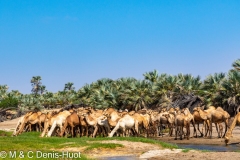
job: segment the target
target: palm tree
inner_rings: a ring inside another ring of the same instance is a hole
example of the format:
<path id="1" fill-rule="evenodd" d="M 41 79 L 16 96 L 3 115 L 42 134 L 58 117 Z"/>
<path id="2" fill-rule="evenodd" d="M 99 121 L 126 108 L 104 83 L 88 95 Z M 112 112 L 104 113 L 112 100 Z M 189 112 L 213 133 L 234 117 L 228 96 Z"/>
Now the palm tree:
<path id="1" fill-rule="evenodd" d="M 32 86 L 32 88 L 33 86 L 32 91 L 35 96 L 36 97 L 41 91 L 41 84 L 42 86 L 41 80 L 42 80 L 40 76 L 33 76 L 31 80 Z"/>
<path id="2" fill-rule="evenodd" d="M 145 80 L 140 80 L 130 84 L 132 85 L 130 86 L 124 90 L 121 96 L 122 98 L 123 104 L 132 106 L 134 108 L 132 109 L 138 110 L 144 108 L 148 108 L 151 103 L 152 103 L 152 99 L 151 97 L 153 88 L 151 83 L 150 83 Z"/>
<path id="3" fill-rule="evenodd" d="M 232 67 L 233 65 L 234 69 L 240 71 L 240 59 L 237 59 L 237 60 L 233 62 Z"/>
<path id="4" fill-rule="evenodd" d="M 157 107 L 171 107 L 172 105 L 172 100 L 174 93 L 175 87 L 176 89 L 176 84 L 180 83 L 179 82 L 179 79 L 175 76 L 165 74 L 161 74 L 158 79 L 157 83 L 154 85 L 153 86 L 153 91 L 154 97 L 153 97 L 155 102 L 153 103 L 155 103 Z"/>
<path id="5" fill-rule="evenodd" d="M 75 84 L 71 82 L 69 82 L 65 84 L 64 91 L 68 91 L 73 90 L 76 88 L 72 86 Z"/>
<path id="6" fill-rule="evenodd" d="M 0 101 L 7 97 L 7 95 L 8 91 L 7 93 L 9 87 L 6 85 L 0 85 Z"/>
<path id="7" fill-rule="evenodd" d="M 158 77 L 158 73 L 157 70 L 153 70 L 152 72 L 148 72 L 144 74 L 143 75 L 146 81 L 147 80 L 148 80 L 153 83 L 157 82 Z"/>
<path id="8" fill-rule="evenodd" d="M 216 106 L 222 106 L 224 97 L 223 92 L 223 85 L 222 87 L 223 82 L 226 78 L 225 74 L 223 73 L 216 73 L 213 75 L 209 75 L 204 81 L 202 86 L 201 87 L 199 94 L 204 97 L 205 97 L 204 100 L 206 104 Z"/>
<path id="9" fill-rule="evenodd" d="M 228 102 L 229 105 L 235 108 L 239 106 L 237 105 L 240 105 L 240 72 L 236 70 L 233 70 L 228 72 L 228 78 L 223 81 L 222 86 L 224 89 L 225 102 Z"/>

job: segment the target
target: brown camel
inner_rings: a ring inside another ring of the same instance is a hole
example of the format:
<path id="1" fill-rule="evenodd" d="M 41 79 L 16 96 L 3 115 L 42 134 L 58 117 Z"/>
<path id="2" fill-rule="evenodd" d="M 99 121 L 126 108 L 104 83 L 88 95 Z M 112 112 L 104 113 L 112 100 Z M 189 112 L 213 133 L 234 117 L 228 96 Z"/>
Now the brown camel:
<path id="1" fill-rule="evenodd" d="M 224 122 L 225 126 L 225 130 L 224 135 L 225 136 L 227 130 L 228 120 L 230 117 L 230 115 L 225 111 L 220 108 L 216 109 L 211 108 L 207 110 L 204 110 L 204 111 L 199 107 L 198 106 L 197 110 L 199 113 L 202 119 L 203 119 L 208 123 L 209 121 L 209 137 L 212 138 L 212 123 L 215 123 L 216 129 L 218 133 L 218 137 L 220 138 L 220 134 L 218 129 L 218 125 L 216 124 L 223 122 Z"/>
<path id="2" fill-rule="evenodd" d="M 167 120 L 167 123 L 169 127 L 169 136 L 171 137 L 173 133 L 174 124 L 175 120 L 175 116 L 173 114 L 169 113 L 166 113 L 162 115 L 163 117 L 164 115 Z"/>
<path id="3" fill-rule="evenodd" d="M 80 125 L 80 122 L 79 117 L 76 112 L 73 112 L 72 114 L 67 117 L 63 126 L 62 131 L 60 134 L 60 137 L 62 137 L 67 127 L 69 126 L 71 130 L 71 137 L 75 137 L 76 135 L 74 131 L 74 127 L 75 129 L 79 129 Z"/>

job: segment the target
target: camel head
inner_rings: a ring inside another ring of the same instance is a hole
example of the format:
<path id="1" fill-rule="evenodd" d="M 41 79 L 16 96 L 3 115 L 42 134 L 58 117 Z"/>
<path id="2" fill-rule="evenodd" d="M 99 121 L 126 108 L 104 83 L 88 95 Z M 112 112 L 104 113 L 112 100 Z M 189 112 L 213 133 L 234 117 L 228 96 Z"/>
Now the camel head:
<path id="1" fill-rule="evenodd" d="M 197 107 L 196 106 L 193 110 L 193 112 L 197 111 Z"/>
<path id="2" fill-rule="evenodd" d="M 166 117 L 167 118 L 171 117 L 170 116 L 169 114 L 163 114 L 162 116 Z"/>
<path id="3" fill-rule="evenodd" d="M 200 111 L 202 111 L 201 107 L 198 107 L 194 108 L 194 109 L 199 112 Z"/>
<path id="4" fill-rule="evenodd" d="M 135 111 L 130 111 L 128 114 L 132 116 L 133 115 L 135 114 Z"/>
<path id="5" fill-rule="evenodd" d="M 227 136 L 225 136 L 225 144 L 228 145 L 229 141 L 229 137 Z"/>

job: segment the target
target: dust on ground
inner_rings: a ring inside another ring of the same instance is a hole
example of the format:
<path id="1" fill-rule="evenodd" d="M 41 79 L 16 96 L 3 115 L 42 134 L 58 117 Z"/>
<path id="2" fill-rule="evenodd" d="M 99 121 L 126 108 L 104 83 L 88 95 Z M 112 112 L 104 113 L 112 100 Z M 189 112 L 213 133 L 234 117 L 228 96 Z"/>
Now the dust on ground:
<path id="1" fill-rule="evenodd" d="M 95 149 L 86 152 L 84 147 L 79 147 L 63 148 L 60 150 L 65 151 L 80 152 L 90 157 L 97 159 L 108 159 L 105 157 L 110 157 L 127 156 L 132 158 L 130 159 L 146 159 L 155 160 L 159 159 L 164 160 L 174 160 L 174 159 L 178 160 L 185 159 L 183 160 L 200 159 L 214 160 L 218 159 L 223 160 L 227 159 L 229 160 L 240 159 L 240 152 L 206 152 L 194 150 L 191 150 L 185 153 L 180 149 L 165 149 L 158 145 L 146 143 L 138 142 L 123 141 L 113 140 L 102 141 L 97 143 L 114 143 L 121 144 L 125 147 L 118 147 L 114 149 L 107 149 L 103 148 Z M 205 144 L 224 145 L 224 139 L 217 138 L 217 133 L 215 127 L 213 127 L 213 137 L 212 139 L 200 137 L 201 138 L 190 138 L 190 140 L 174 140 L 174 137 L 170 137 L 166 135 L 154 139 L 175 144 L 200 144 L 198 145 Z M 19 118 L 8 121 L 2 122 L 0 124 L 0 130 L 10 131 L 15 129 L 17 123 L 20 118 Z M 233 136 L 231 139 L 230 143 L 240 143 L 240 127 L 236 127 L 233 131 Z M 193 129 L 191 129 L 191 136 L 193 133 Z"/>

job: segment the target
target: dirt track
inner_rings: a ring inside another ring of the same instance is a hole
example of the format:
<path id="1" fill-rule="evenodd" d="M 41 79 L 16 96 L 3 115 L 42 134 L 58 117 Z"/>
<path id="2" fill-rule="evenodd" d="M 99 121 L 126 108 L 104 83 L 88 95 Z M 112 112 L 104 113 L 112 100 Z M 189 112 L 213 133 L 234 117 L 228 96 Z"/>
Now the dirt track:
<path id="1" fill-rule="evenodd" d="M 137 142 L 117 141 L 114 140 L 110 141 L 102 141 L 102 143 L 108 143 L 106 142 L 116 143 L 124 145 L 124 147 L 120 147 L 115 149 L 95 149 L 88 153 L 83 153 L 91 157 L 99 159 L 110 159 L 108 157 L 126 156 L 126 155 L 131 157 L 122 157 L 118 159 L 153 159 L 151 160 L 160 159 L 165 160 L 182 159 L 186 160 L 195 159 L 215 159 L 213 160 L 220 159 L 224 160 L 226 159 L 230 160 L 235 159 L 240 159 L 240 153 L 236 152 L 204 152 L 200 151 L 192 150 L 186 153 L 182 152 L 182 150 L 172 150 L 164 149 L 156 145 Z M 174 137 L 170 137 L 166 136 L 156 138 L 159 140 L 170 143 L 185 144 L 195 144 L 202 145 L 204 144 L 224 146 L 224 140 L 218 138 L 214 127 L 213 130 L 213 139 L 203 138 L 190 138 L 190 140 L 174 140 Z M 19 119 L 20 118 L 12 120 L 3 122 L 0 123 L 0 130 L 4 130 L 8 131 L 14 129 Z M 233 137 L 230 143 L 240 143 L 240 127 L 236 127 L 233 132 Z M 69 148 L 68 151 L 81 151 L 81 148 Z"/>

